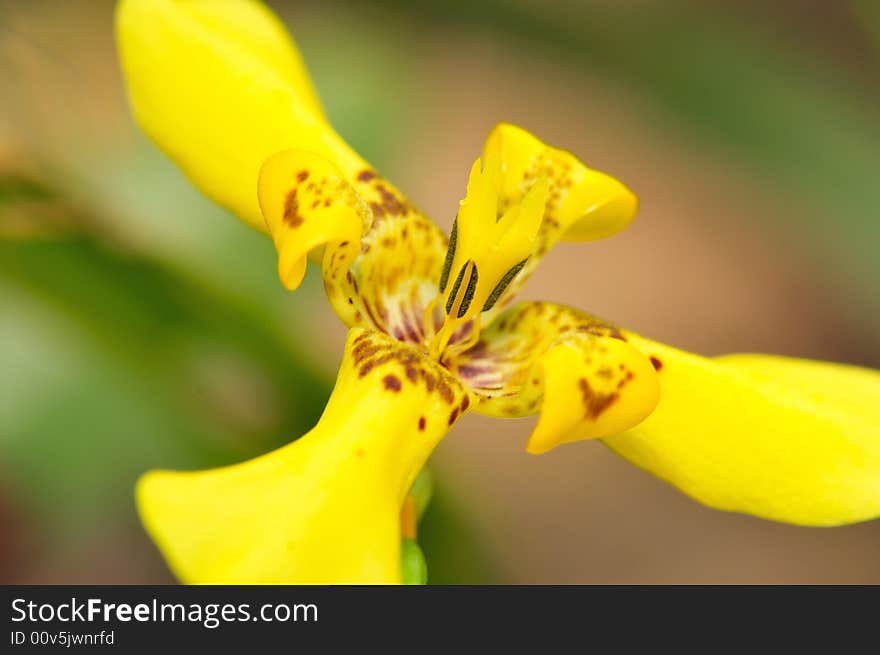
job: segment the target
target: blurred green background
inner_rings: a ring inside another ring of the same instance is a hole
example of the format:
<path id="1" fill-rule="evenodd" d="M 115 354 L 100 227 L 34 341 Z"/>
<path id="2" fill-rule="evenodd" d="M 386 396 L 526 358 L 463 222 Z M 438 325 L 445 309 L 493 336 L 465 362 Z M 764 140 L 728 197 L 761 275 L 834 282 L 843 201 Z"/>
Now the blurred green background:
<path id="1" fill-rule="evenodd" d="M 880 62 L 879 3 L 806 0 L 685 2 L 680 0 L 346 2 L 311 2 L 270 2 L 296 36 L 331 118 L 341 134 L 448 230 L 471 163 L 495 121 L 514 121 L 624 180 L 642 199 L 641 215 L 627 233 L 605 242 L 558 248 L 529 284 L 525 296 L 574 304 L 656 338 L 699 352 L 763 351 L 880 366 Z M 294 295 L 277 282 L 273 244 L 203 199 L 133 125 L 126 106 L 113 42 L 112 1 L 0 2 L 0 583 L 167 583 L 171 576 L 138 525 L 131 498 L 134 479 L 150 467 L 199 468 L 242 460 L 287 442 L 310 428 L 321 412 L 338 364 L 344 332 L 325 302 L 314 270 Z M 432 583 L 880 582 L 880 524 L 813 531 L 707 510 L 591 443 L 571 444 L 539 458 L 523 453 L 530 420 L 492 421 L 468 415 L 433 456 L 438 491 L 420 532 Z"/>

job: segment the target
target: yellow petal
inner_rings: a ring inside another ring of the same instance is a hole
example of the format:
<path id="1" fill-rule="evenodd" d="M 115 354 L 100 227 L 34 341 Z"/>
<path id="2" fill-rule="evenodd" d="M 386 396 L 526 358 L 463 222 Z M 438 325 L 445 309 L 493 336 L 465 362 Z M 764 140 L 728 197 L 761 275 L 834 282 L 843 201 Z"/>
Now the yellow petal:
<path id="1" fill-rule="evenodd" d="M 447 241 L 438 228 L 402 198 L 395 188 L 372 170 L 363 170 L 353 180 L 330 161 L 310 152 L 294 149 L 273 154 L 262 166 L 259 181 L 259 201 L 279 256 L 279 275 L 286 287 L 292 290 L 298 287 L 305 272 L 308 254 L 323 246 L 322 272 L 326 294 L 338 316 L 349 326 L 369 327 L 395 336 L 398 340 L 421 344 L 425 337 L 424 312 L 437 294 L 437 283 L 442 266 Z"/>
<path id="2" fill-rule="evenodd" d="M 142 521 L 178 577 L 186 583 L 323 583 L 399 583 L 401 579 L 401 534 L 399 516 L 405 496 L 433 448 L 468 406 L 468 395 L 449 373 L 416 350 L 379 333 L 351 330 L 335 389 L 317 426 L 294 443 L 251 461 L 224 468 L 200 472 L 157 471 L 146 474 L 138 484 L 137 499 Z"/>
<path id="3" fill-rule="evenodd" d="M 117 32 L 123 68 L 134 113 L 141 126 L 207 195 L 259 230 L 271 232 L 279 253 L 279 274 L 287 288 L 297 288 L 306 268 L 305 253 L 325 243 L 335 244 L 324 252 L 325 289 L 337 314 L 347 325 L 380 328 L 394 334 L 421 328 L 421 314 L 435 295 L 447 241 L 440 231 L 342 140 L 325 120 L 295 45 L 278 20 L 261 3 L 251 0 L 122 0 L 117 11 Z M 272 179 L 268 194 L 266 219 L 259 210 L 258 180 L 262 164 L 285 149 L 307 152 L 324 161 L 318 165 L 356 191 L 354 202 L 348 195 L 295 233 L 278 225 L 279 211 L 272 194 L 281 191 L 282 180 Z M 354 206 L 363 223 L 363 243 L 356 243 L 354 221 L 345 208 Z M 358 248 L 364 251 L 353 264 Z"/>
<path id="4" fill-rule="evenodd" d="M 649 415 L 659 400 L 659 386 L 655 371 L 649 359 L 630 344 L 615 326 L 573 309 L 548 303 L 519 303 L 499 316 L 480 337 L 477 345 L 446 363 L 479 400 L 475 411 L 493 416 L 523 416 L 540 411 L 540 417 L 526 449 L 534 453 L 544 452 L 560 444 L 580 439 L 604 437 L 632 427 Z"/>
<path id="5" fill-rule="evenodd" d="M 618 433 L 640 423 L 651 413 L 659 400 L 659 388 L 654 371 L 649 361 L 628 344 L 615 338 L 581 334 L 562 338 L 539 359 L 539 366 L 543 374 L 544 394 L 540 417 L 527 445 L 527 451 L 536 454 L 545 452 L 560 444 L 585 439 L 602 437 Z"/>
<path id="6" fill-rule="evenodd" d="M 499 300 L 493 311 L 482 318 L 490 322 L 512 298 L 538 265 L 541 259 L 558 240 L 588 241 L 608 237 L 626 228 L 635 216 L 638 206 L 637 198 L 625 185 L 609 175 L 589 168 L 570 152 L 547 145 L 524 129 L 502 122 L 492 130 L 484 146 L 483 160 L 497 169 L 489 174 L 498 180 L 499 207 L 505 209 L 522 201 L 528 191 L 538 182 L 543 180 L 550 184 L 543 220 L 536 236 L 533 254 L 524 264 Z"/>
<path id="7" fill-rule="evenodd" d="M 447 242 L 442 232 L 428 219 L 414 211 L 406 216 L 387 216 L 376 222 L 361 241 L 361 253 L 350 267 L 342 260 L 333 261 L 325 254 L 323 274 L 326 294 L 338 316 L 348 325 L 361 325 L 381 330 L 409 343 L 422 344 L 426 337 L 426 324 L 440 319 L 425 314 L 438 292 L 437 282 L 442 269 Z"/>
<path id="8" fill-rule="evenodd" d="M 362 168 L 364 164 L 327 125 L 296 46 L 274 15 L 258 2 L 251 0 L 123 0 L 118 6 L 116 18 L 118 44 L 130 101 L 136 118 L 148 135 L 174 160 L 203 192 L 257 229 L 266 230 L 257 202 L 257 179 L 261 163 L 276 151 L 296 147 L 318 153 L 347 171 Z"/>
<path id="9" fill-rule="evenodd" d="M 484 156 L 487 161 L 497 161 L 499 166 L 500 192 L 502 206 L 520 199 L 536 180 L 544 178 L 550 181 L 550 196 L 541 238 L 546 242 L 541 250 L 549 248 L 556 239 L 583 241 L 605 238 L 625 229 L 635 216 L 638 206 L 637 198 L 627 187 L 611 176 L 589 168 L 570 152 L 547 145 L 529 132 L 511 124 L 501 123 L 492 130 L 484 147 Z"/>
<path id="10" fill-rule="evenodd" d="M 718 509 L 748 513 L 770 519 L 804 525 L 834 525 L 870 519 L 880 515 L 880 372 L 835 364 L 756 355 L 736 355 L 710 360 L 629 334 L 630 341 L 656 362 L 661 386 L 661 400 L 654 413 L 632 430 L 604 440 L 611 448 L 634 463 L 668 481 L 701 502 Z"/>
<path id="11" fill-rule="evenodd" d="M 262 166 L 259 179 L 258 192 L 261 209 L 278 252 L 279 277 L 288 289 L 295 290 L 303 280 L 308 252 L 329 243 L 326 253 L 339 266 L 350 264 L 360 251 L 360 240 L 362 232 L 369 228 L 371 218 L 369 209 L 338 168 L 320 156 L 302 150 L 286 150 L 272 156 Z"/>

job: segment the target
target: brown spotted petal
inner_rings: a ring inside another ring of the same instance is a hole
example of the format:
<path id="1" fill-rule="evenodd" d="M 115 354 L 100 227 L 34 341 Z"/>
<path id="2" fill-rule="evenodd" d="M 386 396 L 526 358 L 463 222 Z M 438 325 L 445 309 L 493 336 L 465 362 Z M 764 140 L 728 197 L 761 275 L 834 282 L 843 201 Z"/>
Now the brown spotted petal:
<path id="1" fill-rule="evenodd" d="M 469 390 L 447 370 L 425 355 L 422 350 L 390 338 L 382 333 L 371 331 L 363 331 L 351 341 L 352 376 L 361 379 L 378 376 L 381 380 L 383 388 L 394 396 L 397 402 L 403 404 L 413 403 L 417 407 L 424 402 L 424 393 L 433 399 L 439 399 L 438 410 L 429 416 L 422 415 L 418 422 L 418 431 L 425 431 L 426 420 L 434 424 L 439 420 L 447 426 L 452 426 L 471 406 Z"/>
<path id="2" fill-rule="evenodd" d="M 494 310 L 483 318 L 490 320 L 511 300 L 523 283 L 536 268 L 540 260 L 558 240 L 585 241 L 606 238 L 626 228 L 635 216 L 638 205 L 637 197 L 623 184 L 612 176 L 589 168 L 570 152 L 550 146 L 525 130 L 513 125 L 501 123 L 492 130 L 484 146 L 483 160 L 494 169 L 499 186 L 498 215 L 522 200 L 540 179 L 550 184 L 545 213 L 537 234 L 534 253 L 525 263 L 496 305 Z"/>
<path id="3" fill-rule="evenodd" d="M 633 427 L 650 415 L 659 400 L 659 384 L 654 366 L 648 357 L 628 342 L 626 334 L 613 325 L 574 309 L 549 303 L 519 303 L 501 314 L 482 334 L 476 345 L 447 364 L 478 400 L 475 411 L 488 415 L 513 417 L 541 413 L 528 444 L 529 452 L 544 452 L 561 443 L 582 439 L 604 437 Z"/>
<path id="4" fill-rule="evenodd" d="M 374 215 L 372 226 L 362 238 L 360 250 L 353 260 L 329 250 L 325 255 L 323 271 L 326 294 L 337 314 L 348 326 L 365 326 L 382 331 L 408 343 L 422 344 L 426 338 L 425 315 L 430 304 L 436 298 L 446 250 L 446 237 L 433 223 L 408 205 L 403 213 Z M 438 309 L 426 319 L 437 327 L 442 317 Z"/>
<path id="5" fill-rule="evenodd" d="M 430 302 L 435 298 L 446 250 L 446 239 L 442 232 L 407 201 L 390 183 L 366 166 L 349 174 L 320 155 L 294 149 L 276 153 L 265 162 L 261 170 L 259 188 L 260 204 L 279 254 L 279 275 L 288 288 L 295 289 L 303 278 L 309 253 L 323 246 L 322 272 L 327 296 L 336 312 L 346 325 L 377 329 L 404 341 L 421 344 L 424 339 L 423 315 Z"/>
<path id="6" fill-rule="evenodd" d="M 185 583 L 234 584 L 388 584 L 401 582 L 401 509 L 408 491 L 434 448 L 468 406 L 468 392 L 444 369 L 415 348 L 380 333 L 355 328 L 350 331 L 336 384 L 318 424 L 295 442 L 260 457 L 228 467 L 198 472 L 152 471 L 138 482 L 137 499 L 142 521 L 178 577 Z"/>
<path id="7" fill-rule="evenodd" d="M 366 202 L 355 190 L 338 166 L 317 154 L 293 148 L 273 154 L 261 167 L 258 189 L 260 207 L 277 250 L 279 277 L 287 288 L 293 290 L 300 285 L 304 276 L 309 253 L 326 245 L 325 256 L 330 255 L 338 266 L 353 261 L 359 250 L 361 235 L 372 225 L 372 216 Z"/>

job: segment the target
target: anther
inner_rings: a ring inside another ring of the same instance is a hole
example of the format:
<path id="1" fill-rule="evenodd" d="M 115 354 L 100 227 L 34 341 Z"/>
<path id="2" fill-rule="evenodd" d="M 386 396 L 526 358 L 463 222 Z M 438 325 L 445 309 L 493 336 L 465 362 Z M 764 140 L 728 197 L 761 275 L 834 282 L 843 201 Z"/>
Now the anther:
<path id="1" fill-rule="evenodd" d="M 445 292 L 452 264 L 453 264 L 457 244 L 458 222 L 457 216 L 456 216 L 450 236 L 445 261 L 440 280 L 439 289 L 441 294 Z"/>
<path id="2" fill-rule="evenodd" d="M 496 285 L 484 304 L 482 308 L 484 312 L 489 310 L 493 307 L 516 276 L 524 267 L 530 257 L 526 257 L 511 268 L 507 272 Z"/>
<path id="3" fill-rule="evenodd" d="M 472 303 L 478 279 L 478 269 L 476 263 L 472 263 L 471 272 L 468 283 L 463 296 L 462 301 L 457 313 L 457 318 L 461 319 L 465 316 Z"/>

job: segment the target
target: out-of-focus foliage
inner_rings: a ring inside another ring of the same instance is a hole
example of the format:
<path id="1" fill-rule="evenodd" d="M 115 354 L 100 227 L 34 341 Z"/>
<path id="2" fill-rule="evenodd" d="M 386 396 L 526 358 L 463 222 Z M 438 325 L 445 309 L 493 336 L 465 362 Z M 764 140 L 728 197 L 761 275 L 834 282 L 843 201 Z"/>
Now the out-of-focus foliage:
<path id="1" fill-rule="evenodd" d="M 869 36 L 873 39 L 877 52 L 879 58 L 880 56 L 880 4 L 872 0 L 850 0 L 850 4 L 855 15 L 861 22 Z"/>

